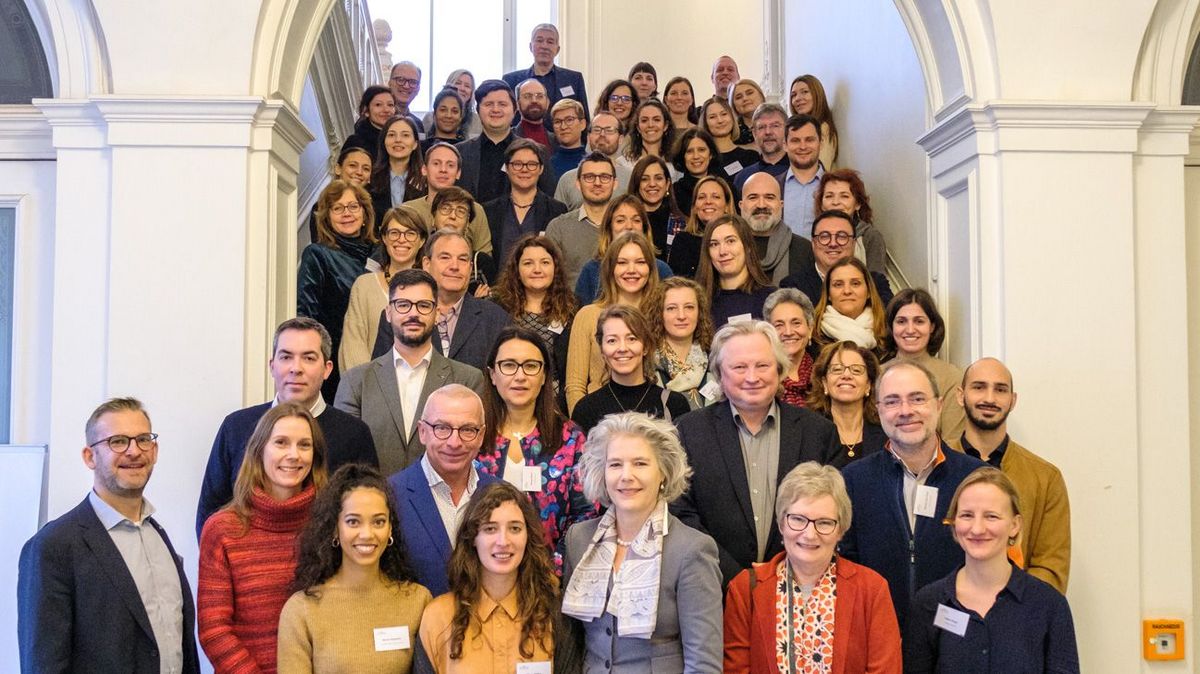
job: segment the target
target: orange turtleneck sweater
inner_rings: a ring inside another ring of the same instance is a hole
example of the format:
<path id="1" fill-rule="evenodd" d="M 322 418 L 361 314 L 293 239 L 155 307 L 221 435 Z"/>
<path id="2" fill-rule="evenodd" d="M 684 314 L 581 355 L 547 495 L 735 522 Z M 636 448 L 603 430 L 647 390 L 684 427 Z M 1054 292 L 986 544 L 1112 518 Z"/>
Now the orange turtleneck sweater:
<path id="1" fill-rule="evenodd" d="M 277 632 L 280 613 L 290 594 L 288 590 L 296 566 L 296 546 L 300 530 L 308 519 L 315 492 L 312 484 L 288 501 L 276 501 L 258 489 L 254 489 L 249 529 L 245 528 L 236 513 L 227 507 L 215 514 L 206 522 L 201 535 L 197 608 L 199 641 L 218 674 L 275 673 Z"/>

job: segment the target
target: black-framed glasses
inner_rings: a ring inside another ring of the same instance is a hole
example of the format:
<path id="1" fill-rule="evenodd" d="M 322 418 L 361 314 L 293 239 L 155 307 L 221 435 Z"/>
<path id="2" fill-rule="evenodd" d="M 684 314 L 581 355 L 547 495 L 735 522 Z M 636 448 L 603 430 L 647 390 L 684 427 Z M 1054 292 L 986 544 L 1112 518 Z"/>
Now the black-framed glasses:
<path id="1" fill-rule="evenodd" d="M 435 302 L 431 300 L 424 300 L 414 301 L 402 299 L 394 299 L 389 302 L 394 311 L 402 314 L 407 313 L 415 307 L 418 314 L 425 315 L 432 313 L 436 306 Z"/>
<path id="2" fill-rule="evenodd" d="M 828 373 L 835 376 L 839 376 L 843 374 L 847 371 L 853 375 L 858 376 L 864 376 L 867 372 L 865 365 L 853 364 L 846 366 L 838 364 L 829 365 Z"/>
<path id="3" fill-rule="evenodd" d="M 601 184 L 610 184 L 616 177 L 612 174 L 603 174 L 589 173 L 580 175 L 580 179 L 587 184 L 593 184 L 598 182 Z"/>
<path id="4" fill-rule="evenodd" d="M 402 87 L 414 87 L 418 85 L 420 81 L 419 79 L 415 79 L 396 76 L 390 78 L 391 81 Z"/>
<path id="5" fill-rule="evenodd" d="M 131 443 L 136 443 L 139 448 L 144 451 L 152 451 L 157 445 L 158 433 L 146 433 L 135 436 L 129 436 L 120 434 L 109 436 L 91 443 L 92 447 L 102 444 L 107 444 L 111 451 L 118 454 L 122 454 L 128 451 Z"/>
<path id="6" fill-rule="evenodd" d="M 567 127 L 573 125 L 579 121 L 578 116 L 565 116 L 553 120 L 553 126 L 558 127 Z"/>
<path id="7" fill-rule="evenodd" d="M 536 360 L 516 361 L 507 359 L 495 362 L 495 368 L 502 374 L 506 376 L 512 376 L 516 374 L 519 369 L 529 376 L 535 376 L 543 370 L 544 364 L 541 360 Z"/>
<path id="8" fill-rule="evenodd" d="M 853 239 L 852 235 L 845 232 L 837 232 L 836 234 L 829 232 L 821 232 L 814 235 L 813 239 L 822 245 L 828 245 L 832 242 L 836 242 L 837 245 L 842 246 L 846 245 Z"/>
<path id="9" fill-rule="evenodd" d="M 474 425 L 464 425 L 456 427 L 447 424 L 439 423 L 431 423 L 421 418 L 420 422 L 431 428 L 434 437 L 440 440 L 448 440 L 456 431 L 463 442 L 470 442 L 479 436 L 482 431 L 482 427 Z"/>
<path id="10" fill-rule="evenodd" d="M 827 535 L 834 533 L 838 525 L 838 520 L 829 518 L 811 519 L 802 515 L 789 513 L 785 515 L 785 521 L 789 529 L 796 532 L 802 532 L 807 529 L 810 523 L 811 523 L 818 534 Z"/>
<path id="11" fill-rule="evenodd" d="M 513 170 L 533 171 L 542 165 L 540 161 L 509 161 L 507 164 Z"/>
<path id="12" fill-rule="evenodd" d="M 619 135 L 620 132 L 618 128 L 612 127 L 597 127 L 593 126 L 588 133 L 599 136 L 614 136 Z"/>
<path id="13" fill-rule="evenodd" d="M 385 232 L 384 237 L 386 241 L 393 242 L 399 241 L 414 242 L 421 237 L 416 231 L 405 229 L 390 229 Z"/>
<path id="14" fill-rule="evenodd" d="M 348 204 L 335 204 L 330 209 L 334 215 L 341 215 L 346 212 L 357 213 L 362 209 L 362 205 L 356 201 Z"/>
<path id="15" fill-rule="evenodd" d="M 631 103 L 633 99 L 631 95 L 623 95 L 613 94 L 608 97 L 609 103 Z"/>

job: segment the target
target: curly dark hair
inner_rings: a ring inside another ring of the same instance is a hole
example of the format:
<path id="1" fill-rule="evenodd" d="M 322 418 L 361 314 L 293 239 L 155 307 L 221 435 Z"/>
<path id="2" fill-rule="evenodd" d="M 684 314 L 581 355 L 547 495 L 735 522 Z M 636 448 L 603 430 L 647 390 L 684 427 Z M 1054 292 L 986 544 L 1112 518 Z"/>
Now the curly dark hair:
<path id="1" fill-rule="evenodd" d="M 565 325 L 570 322 L 578 306 L 578 301 L 573 291 L 567 285 L 561 250 L 554 241 L 542 235 L 528 234 L 517 240 L 506 257 L 497 282 L 493 289 L 493 300 L 511 316 L 521 316 L 525 311 L 525 289 L 520 279 L 520 261 L 525 250 L 532 247 L 542 248 L 550 255 L 554 266 L 554 276 L 543 301 L 543 313 L 548 321 Z"/>
<path id="2" fill-rule="evenodd" d="M 510 324 L 502 329 L 496 338 L 486 360 L 486 366 L 489 372 L 493 370 L 500 347 L 507 342 L 516 340 L 530 343 L 538 350 L 543 362 L 541 389 L 535 401 L 534 415 L 541 440 L 541 456 L 548 460 L 562 445 L 562 429 L 567 420 L 557 406 L 553 377 L 556 367 L 553 354 L 539 335 L 530 329 Z M 485 377 L 483 400 L 485 414 L 484 443 L 482 451 L 492 451 L 497 436 L 507 417 L 507 406 L 490 377 Z"/>
<path id="3" fill-rule="evenodd" d="M 648 99 L 641 102 L 631 115 L 629 129 L 629 143 L 625 153 L 626 158 L 635 162 L 646 154 L 642 135 L 638 125 L 641 112 L 647 108 L 656 108 L 664 118 L 664 130 L 660 145 L 660 154 L 669 160 L 676 144 L 674 140 L 675 132 L 674 124 L 669 111 L 664 103 L 656 99 Z"/>
<path id="4" fill-rule="evenodd" d="M 806 408 L 832 420 L 830 397 L 825 385 L 825 378 L 834 358 L 844 352 L 856 352 L 863 360 L 867 371 L 866 376 L 870 388 L 867 395 L 862 402 L 863 419 L 868 423 L 879 424 L 879 418 L 875 403 L 874 383 L 880 368 L 879 360 L 871 350 L 860 346 L 855 341 L 846 340 L 830 343 L 823 347 L 814 363 L 810 388 L 806 401 Z"/>
<path id="5" fill-rule="evenodd" d="M 385 478 L 374 468 L 360 464 L 349 464 L 341 467 L 334 473 L 323 489 L 319 490 L 312 506 L 310 517 L 299 537 L 297 562 L 295 575 L 289 588 L 290 592 L 303 591 L 307 596 L 320 597 L 319 586 L 335 575 L 342 564 L 343 550 L 330 544 L 337 536 L 339 518 L 344 498 L 356 488 L 374 489 L 385 496 L 393 537 L 379 559 L 380 572 L 392 582 L 416 582 L 402 539 L 394 536 L 399 528 L 399 520 L 395 506 L 395 496 Z"/>
<path id="6" fill-rule="evenodd" d="M 482 525 L 489 520 L 493 511 L 502 504 L 511 502 L 517 505 L 523 515 L 527 537 L 523 558 L 518 568 L 516 588 L 521 634 L 518 650 L 523 658 L 532 658 L 535 642 L 548 652 L 553 650 L 554 628 L 558 606 L 559 588 L 540 518 L 526 494 L 504 481 L 497 481 L 478 488 L 467 504 L 448 566 L 449 585 L 455 594 L 455 612 L 451 622 L 449 653 L 451 659 L 461 659 L 465 637 L 476 612 L 472 608 L 481 600 L 483 569 L 474 542 Z"/>

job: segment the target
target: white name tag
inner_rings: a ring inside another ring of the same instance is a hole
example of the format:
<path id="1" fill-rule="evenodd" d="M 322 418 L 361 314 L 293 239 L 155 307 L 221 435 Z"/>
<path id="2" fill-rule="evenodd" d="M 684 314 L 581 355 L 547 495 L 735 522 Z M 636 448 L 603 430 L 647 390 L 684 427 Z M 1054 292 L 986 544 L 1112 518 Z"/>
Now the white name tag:
<path id="1" fill-rule="evenodd" d="M 551 663 L 548 661 L 543 661 L 539 662 L 533 662 L 517 663 L 516 670 L 516 674 L 551 674 Z"/>
<path id="2" fill-rule="evenodd" d="M 556 334 L 562 334 L 565 328 L 565 325 L 558 323 L 552 323 L 548 325 L 548 329 L 552 332 Z"/>
<path id="3" fill-rule="evenodd" d="M 745 314 L 741 314 L 729 317 L 727 322 L 731 324 L 739 322 L 749 321 L 753 320 L 752 314 L 748 313 L 743 313 Z"/>
<path id="4" fill-rule="evenodd" d="M 675 238 L 675 234 L 668 234 L 666 238 L 666 242 L 668 246 L 672 245 Z"/>
<path id="5" fill-rule="evenodd" d="M 427 138 L 427 134 L 423 132 L 418 132 L 418 139 L 420 140 L 424 140 Z"/>
<path id="6" fill-rule="evenodd" d="M 509 464 L 505 469 L 505 480 L 519 489 L 523 491 L 540 492 L 542 489 L 542 482 L 540 469 L 536 466 L 517 466 Z"/>
<path id="7" fill-rule="evenodd" d="M 720 392 L 720 385 L 714 380 L 709 380 L 706 384 L 699 389 L 699 393 L 707 400 L 715 400 L 718 396 Z"/>
<path id="8" fill-rule="evenodd" d="M 394 627 L 374 628 L 374 635 L 375 651 L 385 651 L 404 650 L 410 648 L 410 638 L 408 626 L 398 626 Z"/>
<path id="9" fill-rule="evenodd" d="M 572 86 L 565 86 L 560 88 L 560 94 L 564 97 L 568 97 L 574 95 L 574 90 Z"/>
<path id="10" fill-rule="evenodd" d="M 931 518 L 935 517 L 938 495 L 938 488 L 924 485 L 918 485 L 914 502 L 914 513 L 919 516 L 927 517 Z"/>
<path id="11" fill-rule="evenodd" d="M 724 168 L 728 175 L 732 176 L 734 175 L 743 169 L 743 167 L 739 161 L 735 161 L 726 165 Z"/>
<path id="12" fill-rule="evenodd" d="M 943 604 L 939 604 L 933 623 L 935 626 L 959 636 L 964 636 L 970 620 L 969 614 L 949 607 Z"/>

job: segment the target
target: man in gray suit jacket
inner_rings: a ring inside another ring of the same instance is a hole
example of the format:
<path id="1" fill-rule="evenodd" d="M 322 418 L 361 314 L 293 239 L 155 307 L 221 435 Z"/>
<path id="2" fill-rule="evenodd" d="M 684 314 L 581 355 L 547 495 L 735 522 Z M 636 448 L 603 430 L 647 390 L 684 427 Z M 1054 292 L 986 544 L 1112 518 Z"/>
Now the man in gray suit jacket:
<path id="1" fill-rule="evenodd" d="M 389 282 L 389 302 L 384 312 L 395 334 L 393 349 L 388 353 L 345 373 L 337 391 L 335 407 L 363 420 L 369 428 L 375 444 L 381 471 L 387 476 L 418 460 L 424 450 L 417 431 L 417 423 L 430 392 L 452 383 L 462 384 L 482 393 L 484 380 L 479 369 L 445 358 L 435 350 L 431 341 L 436 314 L 437 283 L 426 271 L 411 269 L 398 272 Z"/>

